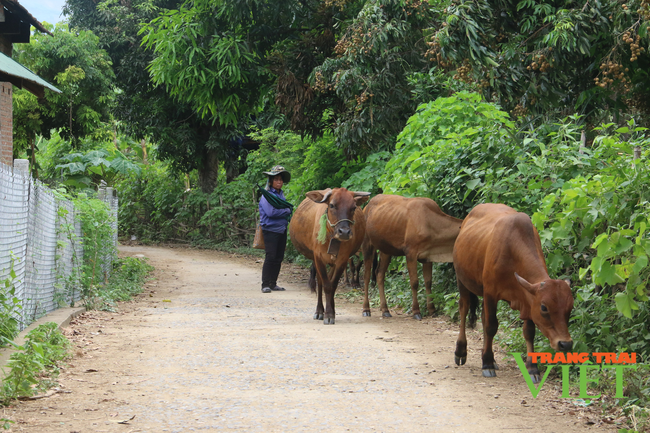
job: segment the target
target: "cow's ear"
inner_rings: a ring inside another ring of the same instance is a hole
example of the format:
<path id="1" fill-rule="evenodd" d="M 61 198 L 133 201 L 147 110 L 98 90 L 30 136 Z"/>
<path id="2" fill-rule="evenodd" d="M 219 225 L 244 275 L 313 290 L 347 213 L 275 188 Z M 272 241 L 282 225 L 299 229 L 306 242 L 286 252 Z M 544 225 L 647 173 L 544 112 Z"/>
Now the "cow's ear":
<path id="1" fill-rule="evenodd" d="M 519 284 L 524 288 L 530 293 L 534 295 L 535 295 L 537 291 L 535 287 L 530 283 L 522 277 L 520 276 L 515 272 L 514 274 Z"/>
<path id="2" fill-rule="evenodd" d="M 360 205 L 368 201 L 370 194 L 369 192 L 362 192 L 355 191 L 353 194 L 356 205 Z"/>
<path id="3" fill-rule="evenodd" d="M 331 195 L 333 191 L 329 188 L 328 188 L 324 190 L 317 190 L 311 191 L 306 193 L 307 198 L 308 198 L 317 203 L 322 203 L 327 201 Z"/>

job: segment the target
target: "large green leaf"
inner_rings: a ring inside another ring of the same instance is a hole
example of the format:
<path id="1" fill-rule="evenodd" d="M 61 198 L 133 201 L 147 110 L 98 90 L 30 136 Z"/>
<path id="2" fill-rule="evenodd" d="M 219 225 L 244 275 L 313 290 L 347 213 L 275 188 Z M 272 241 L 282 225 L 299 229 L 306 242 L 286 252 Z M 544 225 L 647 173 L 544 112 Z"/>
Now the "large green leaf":
<path id="1" fill-rule="evenodd" d="M 133 172 L 137 174 L 141 173 L 141 168 L 139 165 L 132 162 L 122 157 L 117 157 L 110 162 L 110 168 L 122 174 L 128 174 L 129 172 Z"/>
<path id="2" fill-rule="evenodd" d="M 626 292 L 621 292 L 616 294 L 615 299 L 617 310 L 627 318 L 632 318 L 633 314 L 633 311 L 640 309 L 638 305 L 635 301 L 633 295 Z"/>

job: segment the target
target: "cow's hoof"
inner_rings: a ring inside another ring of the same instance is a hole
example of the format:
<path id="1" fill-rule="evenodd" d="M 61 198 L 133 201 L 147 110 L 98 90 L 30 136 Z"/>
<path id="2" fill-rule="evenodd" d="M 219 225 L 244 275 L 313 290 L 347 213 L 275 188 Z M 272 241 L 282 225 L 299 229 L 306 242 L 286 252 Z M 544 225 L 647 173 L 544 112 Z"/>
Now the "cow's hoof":
<path id="1" fill-rule="evenodd" d="M 369 311 L 363 311 L 363 317 L 371 317 L 371 312 Z"/>
<path id="2" fill-rule="evenodd" d="M 323 320 L 323 313 L 315 313 L 313 317 L 314 320 Z"/>
<path id="3" fill-rule="evenodd" d="M 467 357 L 466 356 L 460 357 L 455 355 L 455 363 L 460 366 L 465 364 L 466 362 Z"/>
<path id="4" fill-rule="evenodd" d="M 413 319 L 420 321 L 422 320 L 422 315 L 419 313 L 413 315 Z"/>
<path id="5" fill-rule="evenodd" d="M 482 369 L 483 378 L 484 377 L 496 377 L 496 373 L 495 369 Z"/>
<path id="6" fill-rule="evenodd" d="M 389 318 L 393 317 L 392 316 L 389 311 L 386 311 L 382 313 L 382 317 Z"/>
<path id="7" fill-rule="evenodd" d="M 335 318 L 324 318 L 323 323 L 325 325 L 334 325 L 335 323 Z"/>
<path id="8" fill-rule="evenodd" d="M 540 375 L 538 374 L 530 374 L 530 377 L 533 383 L 536 384 L 540 382 Z"/>

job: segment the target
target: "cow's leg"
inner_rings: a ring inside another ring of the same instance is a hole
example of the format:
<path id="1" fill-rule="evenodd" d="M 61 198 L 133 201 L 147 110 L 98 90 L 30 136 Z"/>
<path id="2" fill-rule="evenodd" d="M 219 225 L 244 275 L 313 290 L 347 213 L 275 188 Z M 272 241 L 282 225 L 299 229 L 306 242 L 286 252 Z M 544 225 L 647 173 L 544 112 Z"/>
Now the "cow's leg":
<path id="1" fill-rule="evenodd" d="M 345 272 L 345 281 L 346 285 L 350 286 L 350 274 L 352 273 L 354 264 L 352 257 L 349 258 L 349 263 L 346 263 Z"/>
<path id="2" fill-rule="evenodd" d="M 324 308 L 322 300 L 322 288 L 323 284 L 320 277 L 317 272 L 315 277 L 317 284 L 317 304 L 316 311 L 313 317 L 314 320 L 323 320 Z"/>
<path id="3" fill-rule="evenodd" d="M 535 325 L 532 320 L 525 320 L 523 327 L 523 335 L 525 339 L 527 348 L 527 353 L 534 353 L 534 339 L 536 331 Z M 527 356 L 526 363 L 527 370 L 534 384 L 535 383 L 539 383 L 540 379 L 540 373 L 538 369 L 537 364 L 533 364 L 531 356 Z"/>
<path id="4" fill-rule="evenodd" d="M 435 306 L 432 299 L 432 271 L 433 263 L 429 262 L 423 263 L 423 274 L 426 294 L 427 308 L 429 315 L 432 316 L 435 314 Z"/>
<path id="5" fill-rule="evenodd" d="M 418 263 L 415 257 L 411 257 L 407 256 L 407 268 L 409 273 L 409 277 L 412 294 L 412 306 L 413 318 L 417 320 L 421 320 L 422 316 L 420 310 L 418 299 L 417 300 L 418 294 L 419 282 L 417 270 Z"/>
<path id="6" fill-rule="evenodd" d="M 360 271 L 363 264 L 362 258 L 358 257 L 357 264 L 354 270 L 353 275 L 354 280 L 353 282 L 353 286 L 357 288 L 360 288 Z"/>
<path id="7" fill-rule="evenodd" d="M 314 314 L 314 320 L 323 320 L 323 313 L 325 312 L 325 308 L 323 308 L 323 280 L 321 272 L 319 272 L 319 266 L 316 265 L 316 261 L 314 259 L 314 268 L 316 271 L 316 280 L 318 284 L 318 300 L 316 303 L 316 311 Z M 321 263 L 323 271 L 326 266 Z M 324 272 L 324 274 L 327 278 L 327 272 Z"/>
<path id="8" fill-rule="evenodd" d="M 463 365 L 466 363 L 467 355 L 466 323 L 466 319 L 469 309 L 470 309 L 471 293 L 457 278 L 457 285 L 460 293 L 459 302 L 460 330 L 456 345 L 455 356 L 455 363 L 458 365 Z"/>
<path id="9" fill-rule="evenodd" d="M 357 255 L 356 259 L 359 263 L 359 266 L 355 261 L 355 255 L 349 257 L 349 265 L 350 281 L 347 280 L 347 274 L 348 268 L 346 265 L 346 282 L 350 287 L 355 288 L 360 288 L 359 279 L 359 271 L 361 260 Z"/>
<path id="10" fill-rule="evenodd" d="M 316 288 L 316 283 L 317 275 L 315 267 L 313 263 L 312 264 L 310 268 L 310 275 L 309 279 L 308 284 L 309 287 L 311 292 L 315 292 Z"/>
<path id="11" fill-rule="evenodd" d="M 496 367 L 493 350 L 493 339 L 498 329 L 497 310 L 497 300 L 486 294 L 484 294 L 483 305 L 483 321 L 484 343 L 482 359 L 483 363 L 482 370 L 484 377 L 496 377 Z"/>
<path id="12" fill-rule="evenodd" d="M 325 299 L 325 311 L 323 321 L 324 325 L 331 325 L 335 324 L 335 308 L 334 295 L 341 277 L 347 264 L 347 260 L 341 264 L 337 264 L 334 268 L 332 279 L 328 283 L 324 285 Z"/>
<path id="13" fill-rule="evenodd" d="M 373 246 L 365 239 L 362 247 L 363 251 L 364 263 L 364 301 L 363 306 L 362 315 L 366 317 L 371 317 L 371 312 L 369 304 L 369 298 L 368 294 L 371 275 L 372 264 L 376 253 Z"/>
<path id="14" fill-rule="evenodd" d="M 385 278 L 385 274 L 393 256 L 380 252 L 380 259 L 378 268 L 377 273 L 377 285 L 379 290 L 380 300 L 380 306 L 382 313 L 382 317 L 392 317 L 387 306 L 384 288 Z"/>

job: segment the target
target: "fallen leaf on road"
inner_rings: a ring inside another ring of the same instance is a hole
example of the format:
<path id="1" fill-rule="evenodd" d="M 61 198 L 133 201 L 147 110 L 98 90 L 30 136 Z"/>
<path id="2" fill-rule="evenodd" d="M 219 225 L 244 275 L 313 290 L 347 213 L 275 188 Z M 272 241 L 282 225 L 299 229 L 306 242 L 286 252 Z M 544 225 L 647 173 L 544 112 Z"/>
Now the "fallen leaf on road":
<path id="1" fill-rule="evenodd" d="M 136 416 L 137 415 L 133 415 L 132 417 L 127 420 L 116 422 L 119 424 L 128 424 L 130 420 L 131 422 Z"/>

